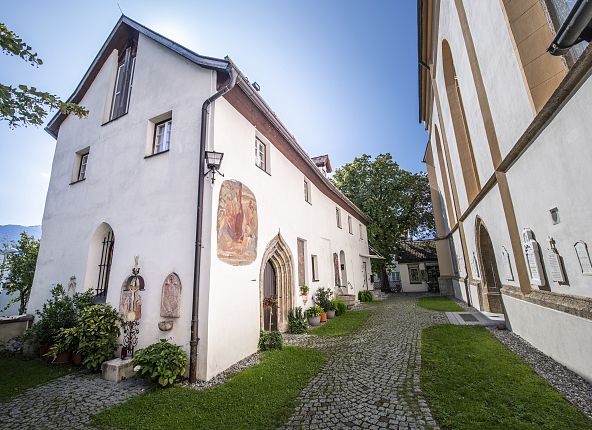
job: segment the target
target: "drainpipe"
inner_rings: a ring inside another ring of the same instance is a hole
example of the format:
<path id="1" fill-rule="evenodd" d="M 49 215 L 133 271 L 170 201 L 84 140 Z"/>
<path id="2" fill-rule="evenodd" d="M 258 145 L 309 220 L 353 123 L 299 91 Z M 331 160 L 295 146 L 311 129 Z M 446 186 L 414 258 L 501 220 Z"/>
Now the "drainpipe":
<path id="1" fill-rule="evenodd" d="M 561 27 L 548 50 L 552 55 L 559 56 L 565 54 L 571 47 L 584 40 L 590 42 L 592 39 L 592 0 L 579 0 L 573 7 L 565 21 Z"/>
<path id="2" fill-rule="evenodd" d="M 233 67 L 229 65 L 229 81 L 225 86 L 203 102 L 202 106 L 200 142 L 198 169 L 198 193 L 196 219 L 196 237 L 193 280 L 193 299 L 191 327 L 190 350 L 190 367 L 189 374 L 190 382 L 193 383 L 197 381 L 197 364 L 198 344 L 199 340 L 198 333 L 199 295 L 201 264 L 201 258 L 203 223 L 204 177 L 204 165 L 210 105 L 216 100 L 231 90 L 236 84 L 237 75 Z"/>

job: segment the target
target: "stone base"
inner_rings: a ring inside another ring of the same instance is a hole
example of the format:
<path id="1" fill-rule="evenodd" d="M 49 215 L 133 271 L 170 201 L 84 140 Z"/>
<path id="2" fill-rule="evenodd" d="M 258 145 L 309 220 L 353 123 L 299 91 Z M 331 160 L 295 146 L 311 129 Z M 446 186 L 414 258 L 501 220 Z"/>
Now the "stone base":
<path id="1" fill-rule="evenodd" d="M 116 358 L 111 360 L 107 361 L 102 364 L 102 378 L 109 381 L 115 382 L 119 382 L 130 378 L 134 376 L 136 372 L 133 369 L 132 360 L 131 358 L 123 360 L 119 358 Z"/>
<path id="2" fill-rule="evenodd" d="M 354 305 L 356 301 L 356 297 L 353 295 L 345 294 L 341 294 L 336 296 L 337 299 L 343 302 L 348 306 L 350 306 Z"/>

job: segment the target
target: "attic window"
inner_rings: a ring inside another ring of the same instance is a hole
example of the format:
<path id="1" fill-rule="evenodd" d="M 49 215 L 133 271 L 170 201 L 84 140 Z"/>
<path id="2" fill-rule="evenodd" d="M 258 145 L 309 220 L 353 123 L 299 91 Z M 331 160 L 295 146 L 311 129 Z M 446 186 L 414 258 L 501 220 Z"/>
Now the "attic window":
<path id="1" fill-rule="evenodd" d="M 116 119 L 128 112 L 130 96 L 133 83 L 133 77 L 135 65 L 135 61 L 136 53 L 134 47 L 128 47 L 124 52 L 118 64 L 113 96 L 110 116 L 110 120 Z"/>

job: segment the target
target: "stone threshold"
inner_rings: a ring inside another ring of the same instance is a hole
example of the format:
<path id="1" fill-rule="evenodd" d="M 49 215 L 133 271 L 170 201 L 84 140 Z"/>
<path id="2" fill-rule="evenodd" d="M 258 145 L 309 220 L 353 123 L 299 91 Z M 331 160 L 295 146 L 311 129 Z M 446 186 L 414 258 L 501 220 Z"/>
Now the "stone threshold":
<path id="1" fill-rule="evenodd" d="M 445 312 L 446 316 L 451 324 L 456 325 L 471 325 L 492 326 L 496 326 L 499 324 L 505 324 L 505 319 L 503 314 L 499 314 L 487 312 L 481 312 L 475 309 L 471 309 L 470 311 L 456 312 Z"/>

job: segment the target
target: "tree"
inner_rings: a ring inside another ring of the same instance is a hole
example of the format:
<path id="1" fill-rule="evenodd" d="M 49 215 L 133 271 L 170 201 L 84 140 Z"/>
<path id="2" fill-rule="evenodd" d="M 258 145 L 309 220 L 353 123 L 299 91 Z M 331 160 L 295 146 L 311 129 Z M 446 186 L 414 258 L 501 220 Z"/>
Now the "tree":
<path id="1" fill-rule="evenodd" d="M 61 101 L 57 96 L 39 90 L 34 87 L 29 87 L 25 85 L 19 85 L 15 87 L 8 85 L 0 84 L 0 120 L 8 121 L 9 127 L 14 128 L 18 126 L 41 125 L 48 112 L 54 109 L 58 109 L 66 114 L 73 114 L 79 117 L 86 117 L 88 113 L 86 109 L 75 103 Z M 34 67 L 41 66 L 43 62 L 36 52 L 13 32 L 3 23 L 0 23 L 0 47 L 3 53 L 10 56 L 18 56 Z"/>
<path id="2" fill-rule="evenodd" d="M 8 273 L 7 278 L 3 287 L 9 295 L 16 294 L 16 297 L 10 301 L 4 309 L 8 309 L 13 303 L 19 302 L 19 314 L 24 314 L 29 300 L 34 276 L 39 249 L 40 241 L 29 235 L 25 232 L 21 232 L 20 238 L 17 242 L 13 242 L 16 252 L 9 253 L 6 258 L 4 271 Z"/>
<path id="3" fill-rule="evenodd" d="M 392 261 L 400 242 L 408 236 L 415 238 L 425 238 L 433 235 L 434 223 L 428 180 L 426 173 L 413 173 L 402 169 L 392 158 L 391 153 L 377 155 L 374 160 L 367 154 L 355 158 L 353 162 L 346 164 L 334 172 L 333 179 L 335 185 L 354 203 L 369 216 L 370 221 L 367 229 L 369 244 L 386 259 L 373 262 L 374 268 L 383 274 L 383 281 L 386 282 L 386 268 Z"/>

